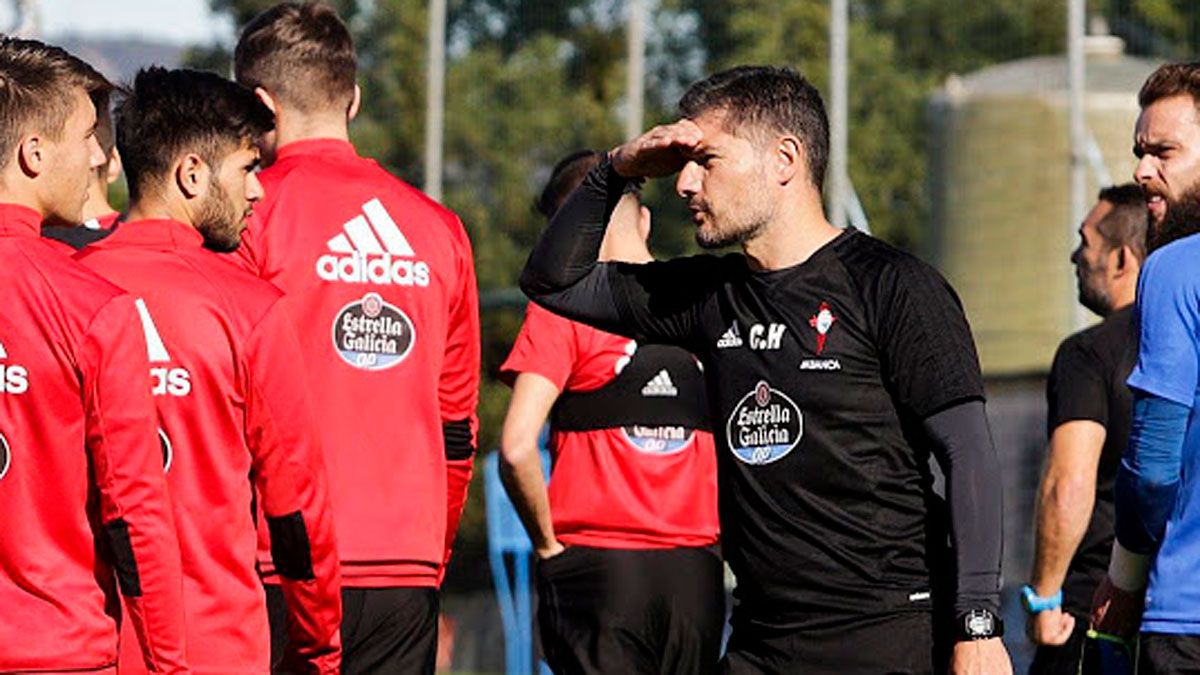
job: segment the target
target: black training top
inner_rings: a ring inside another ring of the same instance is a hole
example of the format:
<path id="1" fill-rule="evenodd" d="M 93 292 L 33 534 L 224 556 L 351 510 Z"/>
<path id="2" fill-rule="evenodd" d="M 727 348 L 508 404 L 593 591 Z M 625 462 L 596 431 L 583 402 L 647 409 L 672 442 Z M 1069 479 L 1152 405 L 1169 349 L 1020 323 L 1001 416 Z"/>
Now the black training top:
<path id="1" fill-rule="evenodd" d="M 703 362 L 719 455 L 722 547 L 738 579 L 737 597 L 761 620 L 800 627 L 861 615 L 928 609 L 935 579 L 952 588 L 946 552 L 948 524 L 944 507 L 931 490 L 928 456 L 952 444 L 931 441 L 925 421 L 943 411 L 984 397 L 977 356 L 960 303 L 949 285 L 928 265 L 865 234 L 849 229 L 794 268 L 768 272 L 752 272 L 742 255 L 700 256 L 639 265 L 594 263 L 607 214 L 626 182 L 605 163 L 592 172 L 556 217 L 532 255 L 521 285 L 535 300 L 567 315 L 640 340 L 678 344 Z M 1000 504 L 993 449 L 984 426 L 983 441 L 946 463 L 960 550 L 957 607 L 998 609 Z"/>
<path id="2" fill-rule="evenodd" d="M 1047 383 L 1048 429 L 1051 434 L 1059 425 L 1076 420 L 1090 420 L 1105 426 L 1106 434 L 1098 468 L 1095 503 L 1087 530 L 1069 566 L 1063 590 L 1065 610 L 1087 617 L 1095 589 L 1107 571 L 1114 535 L 1114 483 L 1118 467 L 1129 438 L 1133 396 L 1125 383 L 1137 359 L 1137 337 L 1134 327 L 1132 306 L 1112 313 L 1101 323 L 1068 337 L 1058 348 Z"/>

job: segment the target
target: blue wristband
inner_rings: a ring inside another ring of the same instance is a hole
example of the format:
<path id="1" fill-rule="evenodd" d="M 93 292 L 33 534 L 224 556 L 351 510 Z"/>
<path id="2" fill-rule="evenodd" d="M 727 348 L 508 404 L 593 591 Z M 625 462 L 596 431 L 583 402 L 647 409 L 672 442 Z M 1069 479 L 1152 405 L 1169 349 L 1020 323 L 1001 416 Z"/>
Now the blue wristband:
<path id="1" fill-rule="evenodd" d="M 1031 614 L 1037 614 L 1048 610 L 1059 609 L 1062 605 L 1062 590 L 1057 591 L 1054 595 L 1047 597 L 1038 596 L 1031 586 L 1026 585 L 1021 589 L 1022 597 L 1022 603 L 1026 611 Z"/>

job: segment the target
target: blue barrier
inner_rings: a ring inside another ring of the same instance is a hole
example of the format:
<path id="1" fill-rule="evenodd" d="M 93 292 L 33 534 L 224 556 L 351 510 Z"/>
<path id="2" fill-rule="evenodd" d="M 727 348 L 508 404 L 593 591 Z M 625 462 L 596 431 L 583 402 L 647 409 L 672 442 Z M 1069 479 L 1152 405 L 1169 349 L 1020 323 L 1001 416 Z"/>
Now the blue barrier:
<path id="1" fill-rule="evenodd" d="M 492 452 L 484 458 L 484 481 L 489 560 L 501 615 L 506 644 L 505 661 L 507 675 L 529 675 L 534 672 L 532 596 L 530 589 L 530 569 L 533 552 L 532 544 L 502 484 L 499 472 L 499 452 Z M 543 441 L 542 457 L 543 469 L 548 475 L 550 463 Z M 551 673 L 544 663 L 540 663 L 536 672 L 547 675 Z M 512 571 L 510 578 L 509 569 L 510 559 Z"/>

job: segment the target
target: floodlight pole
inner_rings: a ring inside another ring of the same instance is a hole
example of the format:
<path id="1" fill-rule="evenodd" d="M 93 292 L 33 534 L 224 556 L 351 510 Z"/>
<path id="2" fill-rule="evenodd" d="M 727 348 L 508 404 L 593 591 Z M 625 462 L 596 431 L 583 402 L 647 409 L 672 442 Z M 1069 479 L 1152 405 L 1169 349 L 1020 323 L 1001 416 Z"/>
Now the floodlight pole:
<path id="1" fill-rule="evenodd" d="M 644 0 L 629 0 L 629 21 L 627 31 L 628 65 L 627 74 L 627 91 L 628 105 L 625 134 L 626 139 L 636 138 L 643 130 L 644 105 L 645 43 L 646 9 Z"/>
<path id="2" fill-rule="evenodd" d="M 1069 246 L 1073 248 L 1076 238 L 1076 229 L 1085 217 L 1087 206 L 1087 134 L 1084 114 L 1086 66 L 1084 48 L 1084 39 L 1086 0 L 1068 0 L 1068 70 L 1069 92 L 1068 107 L 1070 154 L 1070 220 L 1067 233 Z M 1081 328 L 1087 321 L 1086 315 L 1076 301 L 1073 292 L 1068 295 L 1071 306 L 1069 316 L 1073 317 L 1070 328 L 1074 330 Z M 1075 275 L 1072 269 L 1071 286 L 1075 285 Z"/>
<path id="3" fill-rule="evenodd" d="M 830 131 L 830 161 L 827 176 L 828 184 L 828 212 L 832 225 L 844 229 L 847 224 L 848 166 L 848 71 L 847 64 L 848 42 L 848 0 L 831 0 L 830 11 L 830 100 L 831 104 Z"/>
<path id="4" fill-rule="evenodd" d="M 424 163 L 425 184 L 424 190 L 433 200 L 442 201 L 443 150 L 445 83 L 445 58 L 446 0 L 430 0 L 429 8 L 427 106 Z"/>

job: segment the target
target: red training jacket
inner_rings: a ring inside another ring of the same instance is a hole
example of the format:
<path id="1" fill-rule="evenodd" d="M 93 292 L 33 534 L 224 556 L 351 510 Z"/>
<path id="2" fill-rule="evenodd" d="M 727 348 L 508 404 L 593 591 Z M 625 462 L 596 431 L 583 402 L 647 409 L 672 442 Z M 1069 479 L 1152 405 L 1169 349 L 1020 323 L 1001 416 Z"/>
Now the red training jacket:
<path id="1" fill-rule="evenodd" d="M 257 535 L 252 509 L 252 489 L 257 487 L 258 508 L 264 514 L 290 612 L 291 645 L 298 645 L 312 672 L 337 673 L 340 662 L 340 598 L 336 546 L 317 426 L 303 376 L 303 359 L 277 289 L 203 248 L 199 231 L 174 220 L 148 220 L 121 224 L 113 234 L 76 254 L 78 261 L 134 294 L 149 351 L 150 372 L 183 563 L 189 661 L 198 673 L 266 673 L 270 667 L 270 641 L 264 591 L 255 566 Z"/>
<path id="2" fill-rule="evenodd" d="M 691 429 L 684 440 L 647 442 L 629 434 L 627 429 L 616 427 L 586 431 L 554 431 L 551 436 L 553 470 L 547 491 L 555 536 L 564 544 L 616 549 L 645 549 L 708 546 L 719 540 L 716 452 L 712 432 Z M 527 307 L 526 318 L 509 355 L 501 367 L 501 378 L 511 384 L 520 373 L 535 373 L 548 379 L 562 392 L 594 391 L 609 384 L 625 367 L 637 349 L 637 342 L 561 317 L 531 302 Z"/>
<path id="3" fill-rule="evenodd" d="M 259 175 L 267 196 L 257 206 L 238 253 L 244 264 L 285 291 L 300 338 L 305 364 L 321 419 L 322 440 L 331 482 L 344 585 L 362 587 L 437 586 L 464 501 L 475 442 L 480 358 L 478 301 L 470 242 L 457 216 L 384 170 L 376 162 L 359 157 L 349 142 L 322 138 L 291 143 L 279 149 L 276 162 Z"/>
<path id="4" fill-rule="evenodd" d="M 117 660 L 119 604 L 115 589 L 118 584 L 141 642 L 145 662 L 159 672 L 186 672 L 179 550 L 166 496 L 150 394 L 146 387 L 146 347 L 132 297 L 77 264 L 40 236 L 41 218 L 35 211 L 15 205 L 0 205 L 0 298 L 0 509 L 7 517 L 0 531 L 0 671 L 63 670 L 96 671 L 113 668 Z"/>

